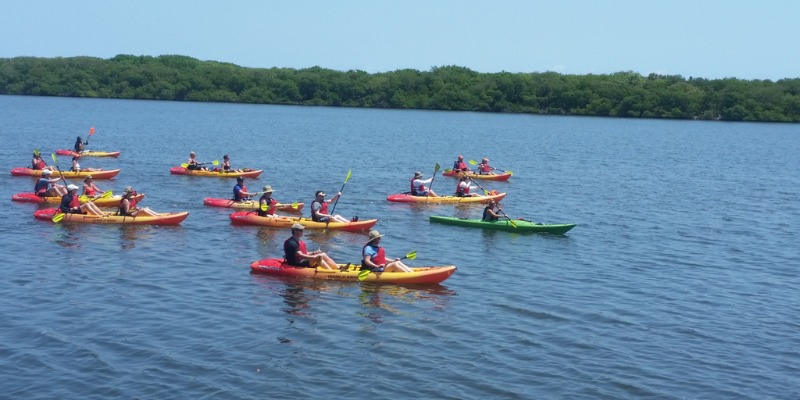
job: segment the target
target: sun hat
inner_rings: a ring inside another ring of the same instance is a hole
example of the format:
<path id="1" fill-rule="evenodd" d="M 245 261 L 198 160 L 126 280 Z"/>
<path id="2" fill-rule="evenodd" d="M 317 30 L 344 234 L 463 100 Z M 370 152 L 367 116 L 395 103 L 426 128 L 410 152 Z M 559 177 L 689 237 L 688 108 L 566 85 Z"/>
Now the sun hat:
<path id="1" fill-rule="evenodd" d="M 130 186 L 129 186 L 125 188 L 123 192 L 126 193 L 131 193 L 133 192 L 133 188 Z"/>
<path id="2" fill-rule="evenodd" d="M 67 187 L 68 191 L 77 190 L 80 188 L 78 186 L 73 184 L 69 184 Z"/>
<path id="3" fill-rule="evenodd" d="M 415 177 L 419 177 L 423 176 L 422 172 L 420 171 L 416 171 L 414 174 Z"/>
<path id="4" fill-rule="evenodd" d="M 368 236 L 369 234 L 369 239 L 367 243 L 369 243 L 376 239 L 381 237 L 385 235 L 380 234 L 377 230 L 370 230 Z"/>
<path id="5" fill-rule="evenodd" d="M 42 173 L 43 176 L 48 176 L 52 174 L 52 171 L 48 170 L 43 170 Z"/>
<path id="6" fill-rule="evenodd" d="M 304 230 L 304 226 L 300 224 L 296 223 L 291 226 L 291 230 Z"/>
<path id="7" fill-rule="evenodd" d="M 315 193 L 315 196 L 320 196 L 320 195 L 324 197 L 325 196 L 327 195 L 322 191 L 320 190 Z"/>
<path id="8" fill-rule="evenodd" d="M 267 185 L 265 186 L 264 186 L 263 190 L 265 193 L 269 193 L 273 192 L 271 185 Z"/>

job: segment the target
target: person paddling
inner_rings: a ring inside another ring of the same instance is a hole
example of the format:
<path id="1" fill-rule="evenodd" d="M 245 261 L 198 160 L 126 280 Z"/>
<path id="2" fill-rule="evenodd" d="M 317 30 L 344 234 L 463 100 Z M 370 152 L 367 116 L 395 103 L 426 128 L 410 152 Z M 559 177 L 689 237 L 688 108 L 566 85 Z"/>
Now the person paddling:
<path id="1" fill-rule="evenodd" d="M 304 226 L 300 224 L 293 224 L 291 227 L 291 236 L 284 243 L 285 262 L 289 265 L 299 267 L 314 267 L 321 266 L 332 271 L 338 265 L 325 253 L 318 250 L 308 253 L 305 242 L 301 238 L 304 232 Z"/>
<path id="2" fill-rule="evenodd" d="M 470 172 L 469 168 L 468 168 L 466 163 L 464 161 L 464 157 L 463 155 L 459 155 L 457 159 L 454 163 L 452 170 L 455 172 L 457 171 L 466 172 Z"/>
<path id="3" fill-rule="evenodd" d="M 311 220 L 318 222 L 349 222 L 348 220 L 340 215 L 332 215 L 328 213 L 328 207 L 330 203 L 335 201 L 341 196 L 341 192 L 338 192 L 334 197 L 329 200 L 323 199 L 326 195 L 322 190 L 315 192 L 315 200 L 312 201 L 311 206 Z"/>
<path id="4" fill-rule="evenodd" d="M 241 202 L 246 201 L 251 197 L 257 195 L 254 193 L 247 192 L 247 188 L 244 184 L 244 177 L 240 176 L 237 179 L 237 184 L 233 188 L 233 200 L 237 202 Z"/>
<path id="5" fill-rule="evenodd" d="M 103 215 L 103 212 L 93 202 L 87 202 L 81 205 L 77 192 L 79 188 L 77 185 L 71 184 L 67 186 L 68 193 L 62 197 L 60 205 L 60 211 L 64 213 L 88 214 L 99 215 Z"/>
<path id="6" fill-rule="evenodd" d="M 92 197 L 96 197 L 106 192 L 97 187 L 93 182 L 93 176 L 87 176 L 84 180 L 83 190 L 82 191 L 82 195 Z"/>
<path id="7" fill-rule="evenodd" d="M 259 199 L 259 206 L 257 212 L 259 216 L 270 216 L 274 215 L 277 208 L 278 202 L 272 198 L 273 189 L 270 185 L 266 185 L 263 189 L 263 195 Z"/>
<path id="8" fill-rule="evenodd" d="M 207 168 L 202 166 L 202 163 L 198 162 L 196 158 L 196 154 L 194 151 L 190 151 L 189 155 L 189 159 L 187 161 L 187 169 L 190 170 L 202 170 L 207 171 L 208 169 Z"/>
<path id="9" fill-rule="evenodd" d="M 422 171 L 416 171 L 411 181 L 411 194 L 415 196 L 421 196 L 438 197 L 438 195 L 425 185 L 429 185 L 433 182 L 434 177 L 427 179 L 422 179 L 423 175 Z"/>
<path id="10" fill-rule="evenodd" d="M 124 189 L 118 212 L 120 216 L 132 216 L 134 217 L 142 215 L 151 216 L 156 216 L 159 214 L 147 208 L 138 208 L 136 200 L 133 198 L 136 196 L 136 192 L 130 185 Z"/>
<path id="11" fill-rule="evenodd" d="M 79 154 L 85 151 L 85 145 L 88 144 L 88 141 L 86 142 L 83 141 L 81 136 L 78 136 L 74 145 L 74 151 Z"/>
<path id="12" fill-rule="evenodd" d="M 462 172 L 462 174 L 456 187 L 455 197 L 470 197 L 479 196 L 479 194 L 470 192 L 471 189 L 478 189 L 478 186 L 471 186 L 471 181 L 467 174 Z"/>
<path id="13" fill-rule="evenodd" d="M 496 202 L 494 200 L 490 200 L 486 207 L 485 206 L 482 219 L 484 221 L 491 222 L 498 221 L 502 216 L 498 213 L 499 209 Z"/>
<path id="14" fill-rule="evenodd" d="M 362 249 L 362 263 L 361 270 L 367 270 L 375 272 L 412 272 L 412 269 L 403 263 L 399 257 L 391 261 L 387 261 L 387 257 L 384 248 L 379 246 L 382 235 L 376 230 L 369 231 L 369 239 L 366 244 Z"/>
<path id="15" fill-rule="evenodd" d="M 37 181 L 34 188 L 34 193 L 40 197 L 52 197 L 63 196 L 67 194 L 67 189 L 63 186 L 55 184 L 61 179 L 57 178 L 50 178 L 52 171 L 48 170 L 43 170 L 42 175 Z"/>

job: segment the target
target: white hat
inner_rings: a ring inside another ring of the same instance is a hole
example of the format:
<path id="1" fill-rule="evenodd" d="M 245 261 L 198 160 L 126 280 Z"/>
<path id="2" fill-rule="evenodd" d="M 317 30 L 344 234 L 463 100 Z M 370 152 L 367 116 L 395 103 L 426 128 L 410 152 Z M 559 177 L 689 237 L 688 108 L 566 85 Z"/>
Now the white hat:
<path id="1" fill-rule="evenodd" d="M 48 170 L 43 170 L 42 173 L 43 176 L 48 176 L 52 174 L 52 171 Z"/>
<path id="2" fill-rule="evenodd" d="M 73 184 L 69 184 L 67 187 L 68 191 L 77 190 L 80 188 L 78 186 Z"/>
<path id="3" fill-rule="evenodd" d="M 304 225 L 303 225 L 296 223 L 291 226 L 291 230 L 304 230 Z"/>

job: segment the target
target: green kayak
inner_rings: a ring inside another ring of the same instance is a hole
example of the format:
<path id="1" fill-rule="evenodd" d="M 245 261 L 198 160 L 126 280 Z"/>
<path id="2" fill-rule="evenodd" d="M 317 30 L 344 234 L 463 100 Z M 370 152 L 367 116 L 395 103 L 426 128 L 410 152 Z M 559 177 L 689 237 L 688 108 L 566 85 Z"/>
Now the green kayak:
<path id="1" fill-rule="evenodd" d="M 573 224 L 539 224 L 531 221 L 523 220 L 512 220 L 514 225 L 507 219 L 503 219 L 493 222 L 489 222 L 478 219 L 470 219 L 440 216 L 430 216 L 430 221 L 450 225 L 500 230 L 512 232 L 527 233 L 539 233 L 564 234 L 577 225 Z"/>

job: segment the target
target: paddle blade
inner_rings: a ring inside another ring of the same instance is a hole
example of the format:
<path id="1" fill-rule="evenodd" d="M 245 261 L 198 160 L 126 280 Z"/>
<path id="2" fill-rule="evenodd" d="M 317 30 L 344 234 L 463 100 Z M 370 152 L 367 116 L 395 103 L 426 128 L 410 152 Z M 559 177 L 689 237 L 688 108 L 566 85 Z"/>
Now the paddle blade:
<path id="1" fill-rule="evenodd" d="M 472 160 L 469 160 L 469 164 L 474 166 L 479 164 L 478 163 L 478 162 L 474 160 L 470 159 Z"/>
<path id="2" fill-rule="evenodd" d="M 80 201 L 83 202 L 89 201 L 89 196 L 85 195 L 80 195 L 79 198 Z"/>
<path id="3" fill-rule="evenodd" d="M 94 126 L 93 128 L 92 126 L 89 131 L 89 136 L 92 136 L 94 134 L 95 130 Z"/>
<path id="4" fill-rule="evenodd" d="M 40 157 L 41 155 L 40 151 L 38 149 L 34 149 L 33 152 L 33 154 Z"/>
<path id="5" fill-rule="evenodd" d="M 53 216 L 52 220 L 55 223 L 57 223 L 64 219 L 64 218 L 66 214 L 64 213 L 59 213 Z"/>
<path id="6" fill-rule="evenodd" d="M 440 169 L 440 164 L 436 163 L 435 165 L 434 176 Z"/>
<path id="7" fill-rule="evenodd" d="M 363 270 L 359 272 L 358 276 L 358 280 L 360 281 L 364 281 L 369 275 L 371 271 L 367 270 Z"/>
<path id="8" fill-rule="evenodd" d="M 416 259 L 417 255 L 417 251 L 415 250 L 413 251 L 408 253 L 404 258 L 411 260 L 412 260 Z"/>
<path id="9" fill-rule="evenodd" d="M 213 160 L 212 163 L 212 165 L 217 166 L 221 163 L 217 160 Z"/>
<path id="10" fill-rule="evenodd" d="M 189 164 L 188 166 L 188 163 L 182 163 L 181 166 L 183 168 L 188 168 Z"/>
<path id="11" fill-rule="evenodd" d="M 349 171 L 348 169 L 348 173 L 345 180 L 344 179 L 344 183 L 347 183 L 351 176 L 352 172 L 351 168 Z"/>
<path id="12" fill-rule="evenodd" d="M 54 162 L 57 163 L 57 158 L 55 153 L 51 153 L 51 157 Z"/>
<path id="13" fill-rule="evenodd" d="M 260 206 L 260 208 L 261 210 L 266 212 L 267 211 L 269 207 L 267 203 L 262 203 Z"/>
<path id="14" fill-rule="evenodd" d="M 291 204 L 291 208 L 296 209 L 298 209 L 299 206 L 298 202 L 294 202 Z"/>

